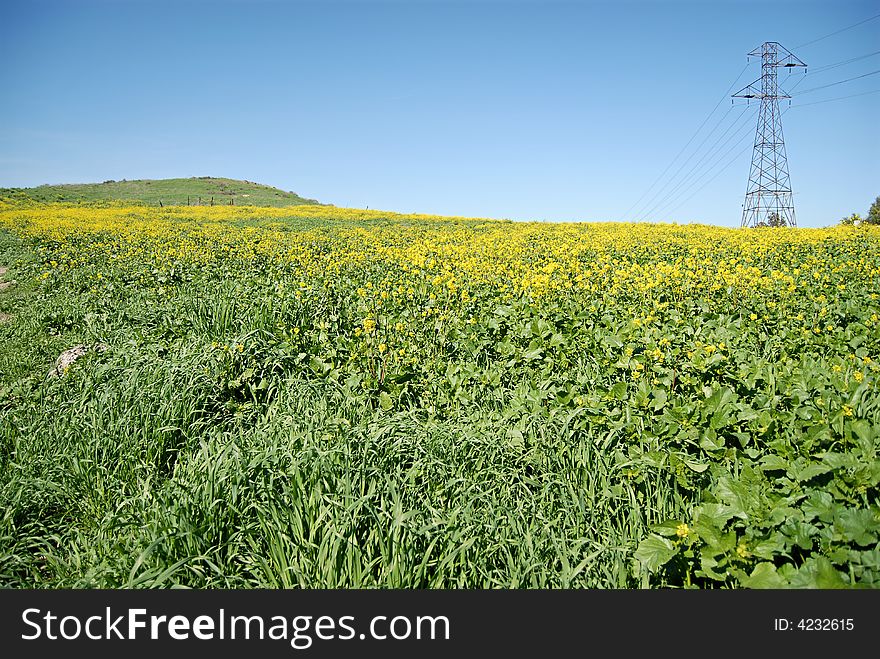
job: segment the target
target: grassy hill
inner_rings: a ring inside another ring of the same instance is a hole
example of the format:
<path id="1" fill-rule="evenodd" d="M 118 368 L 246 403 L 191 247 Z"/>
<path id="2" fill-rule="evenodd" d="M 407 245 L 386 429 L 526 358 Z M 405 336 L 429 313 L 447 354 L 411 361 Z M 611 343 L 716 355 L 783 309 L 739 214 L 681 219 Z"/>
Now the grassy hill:
<path id="1" fill-rule="evenodd" d="M 0 197 L 45 202 L 96 202 L 112 200 L 143 202 L 152 205 L 210 205 L 213 201 L 213 205 L 247 205 L 279 207 L 319 203 L 314 200 L 301 197 L 294 193 L 248 181 L 209 177 L 193 177 L 172 179 L 107 181 L 100 183 L 45 185 L 32 188 L 0 188 Z"/>

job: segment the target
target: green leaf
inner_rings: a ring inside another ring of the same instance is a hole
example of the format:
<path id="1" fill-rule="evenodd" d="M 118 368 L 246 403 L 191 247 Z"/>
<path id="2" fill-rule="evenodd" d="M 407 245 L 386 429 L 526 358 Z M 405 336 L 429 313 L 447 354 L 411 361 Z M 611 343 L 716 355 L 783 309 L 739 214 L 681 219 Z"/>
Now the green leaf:
<path id="1" fill-rule="evenodd" d="M 845 453 L 827 452 L 822 455 L 822 461 L 833 469 L 844 468 L 852 468 L 858 466 L 858 458 L 854 455 Z"/>
<path id="2" fill-rule="evenodd" d="M 670 537 L 675 536 L 678 529 L 683 523 L 679 520 L 675 519 L 670 519 L 658 524 L 655 524 L 650 527 L 652 531 L 660 535 Z"/>
<path id="3" fill-rule="evenodd" d="M 619 382 L 612 386 L 609 392 L 610 396 L 617 400 L 622 400 L 626 394 L 627 386 L 626 382 Z"/>
<path id="4" fill-rule="evenodd" d="M 808 522 L 817 517 L 822 521 L 826 523 L 833 521 L 835 509 L 834 498 L 830 493 L 823 491 L 814 491 L 801 506 L 802 510 Z"/>
<path id="5" fill-rule="evenodd" d="M 832 470 L 830 466 L 816 463 L 812 463 L 801 469 L 796 470 L 794 474 L 795 479 L 800 482 L 806 482 L 819 475 L 824 474 Z"/>
<path id="6" fill-rule="evenodd" d="M 871 546 L 878 543 L 878 528 L 880 524 L 875 520 L 874 515 L 870 510 L 862 509 L 846 509 L 838 514 L 837 524 L 847 541 L 851 541 L 862 546 Z"/>
<path id="7" fill-rule="evenodd" d="M 720 531 L 733 515 L 730 508 L 724 504 L 712 503 L 704 503 L 695 509 L 695 518 L 718 528 Z"/>
<path id="8" fill-rule="evenodd" d="M 721 526 L 716 524 L 712 519 L 701 517 L 694 522 L 693 530 L 704 543 L 713 550 L 717 552 L 722 551 L 722 530 Z"/>
<path id="9" fill-rule="evenodd" d="M 747 404 L 738 404 L 739 412 L 737 416 L 739 421 L 749 421 L 755 419 L 759 416 L 759 412 Z"/>
<path id="10" fill-rule="evenodd" d="M 872 445 L 878 433 L 867 421 L 859 419 L 851 422 L 850 424 L 850 428 L 859 438 L 863 442 L 868 446 Z"/>
<path id="11" fill-rule="evenodd" d="M 748 493 L 744 485 L 740 482 L 734 481 L 732 477 L 726 475 L 719 479 L 716 489 L 716 493 L 719 498 L 730 507 L 731 514 L 746 520 L 748 519 L 747 503 L 748 499 Z"/>
<path id="12" fill-rule="evenodd" d="M 846 588 L 848 585 L 842 574 L 834 568 L 830 561 L 824 555 L 808 558 L 792 578 L 790 584 L 791 588 L 814 589 L 835 589 Z"/>
<path id="13" fill-rule="evenodd" d="M 388 393 L 383 391 L 379 395 L 379 405 L 382 410 L 387 411 L 391 409 L 393 405 L 393 401 L 391 397 Z"/>
<path id="14" fill-rule="evenodd" d="M 760 462 L 761 469 L 765 471 L 775 471 L 777 470 L 786 471 L 790 465 L 789 461 L 775 454 L 770 454 L 763 457 Z"/>
<path id="15" fill-rule="evenodd" d="M 802 549 L 810 551 L 813 547 L 813 536 L 818 533 L 818 529 L 813 525 L 791 519 L 780 526 L 781 533 L 793 543 Z"/>
<path id="16" fill-rule="evenodd" d="M 316 357 L 312 356 L 309 361 L 309 366 L 316 374 L 320 375 L 324 374 L 327 369 L 327 365 L 323 361 Z"/>
<path id="17" fill-rule="evenodd" d="M 635 554 L 635 558 L 641 563 L 643 567 L 652 572 L 656 572 L 659 568 L 665 564 L 676 554 L 676 550 L 671 541 L 665 538 L 656 535 L 652 535 L 640 542 Z"/>
<path id="18" fill-rule="evenodd" d="M 747 578 L 741 583 L 745 588 L 756 589 L 778 589 L 783 588 L 787 585 L 785 581 L 777 572 L 775 565 L 768 562 L 763 562 L 758 564 Z"/>
<path id="19" fill-rule="evenodd" d="M 725 441 L 723 437 L 718 436 L 714 429 L 710 428 L 706 428 L 701 434 L 700 447 L 708 452 L 717 451 L 723 449 L 725 445 Z"/>
<path id="20" fill-rule="evenodd" d="M 684 462 L 686 466 L 692 470 L 697 473 L 701 473 L 705 471 L 709 468 L 709 463 L 703 463 L 692 460 L 685 460 Z"/>
<path id="21" fill-rule="evenodd" d="M 784 553 L 785 549 L 785 540 L 781 533 L 775 532 L 767 538 L 758 542 L 751 548 L 751 552 L 755 557 L 766 560 L 771 560 L 775 557 Z"/>
<path id="22" fill-rule="evenodd" d="M 702 548 L 700 558 L 700 564 L 701 570 L 697 572 L 717 581 L 725 581 L 727 578 L 727 558 L 722 558 L 719 562 L 716 551 L 707 548 Z M 715 570 L 719 567 L 723 569 Z"/>
<path id="23" fill-rule="evenodd" d="M 667 394 L 665 390 L 661 389 L 654 389 L 652 393 L 654 398 L 653 408 L 656 412 L 661 409 L 666 405 L 667 401 Z"/>

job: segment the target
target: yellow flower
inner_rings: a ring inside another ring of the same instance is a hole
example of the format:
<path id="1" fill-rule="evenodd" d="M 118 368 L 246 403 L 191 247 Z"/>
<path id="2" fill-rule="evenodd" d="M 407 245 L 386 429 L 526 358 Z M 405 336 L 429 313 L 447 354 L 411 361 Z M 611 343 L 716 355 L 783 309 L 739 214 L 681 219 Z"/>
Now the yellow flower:
<path id="1" fill-rule="evenodd" d="M 689 526 L 685 523 L 679 523 L 676 528 L 676 535 L 681 538 L 684 538 L 688 536 L 690 532 Z"/>
<path id="2" fill-rule="evenodd" d="M 384 353 L 387 349 L 387 347 L 385 343 L 380 343 L 378 347 L 378 351 L 381 353 Z"/>

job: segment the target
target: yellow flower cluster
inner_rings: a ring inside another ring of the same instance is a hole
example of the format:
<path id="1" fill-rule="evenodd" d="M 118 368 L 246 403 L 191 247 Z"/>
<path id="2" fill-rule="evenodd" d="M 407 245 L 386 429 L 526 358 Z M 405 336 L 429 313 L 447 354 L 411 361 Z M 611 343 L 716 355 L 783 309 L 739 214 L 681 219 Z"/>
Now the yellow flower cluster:
<path id="1" fill-rule="evenodd" d="M 0 227 L 37 239 L 43 258 L 42 279 L 89 264 L 98 267 L 95 284 L 120 268 L 132 273 L 127 282 L 152 282 L 165 294 L 173 283 L 157 278 L 156 273 L 173 273 L 182 268 L 214 269 L 219 275 L 258 271 L 279 281 L 278 294 L 300 298 L 309 288 L 346 283 L 363 318 L 359 334 L 380 341 L 379 330 L 406 331 L 401 314 L 394 314 L 396 323 L 386 327 L 380 319 L 386 309 L 409 309 L 406 319 L 419 318 L 442 324 L 453 312 L 463 318 L 479 317 L 477 304 L 489 297 L 500 304 L 515 298 L 546 305 L 570 296 L 594 313 L 614 303 L 633 309 L 634 324 L 648 330 L 659 314 L 685 300 L 699 299 L 748 309 L 747 321 L 764 323 L 767 314 L 799 323 L 799 332 L 818 334 L 836 331 L 837 326 L 826 321 L 826 301 L 847 294 L 840 282 L 863 282 L 876 289 L 880 280 L 877 227 L 813 229 L 745 230 L 699 225 L 603 223 L 533 223 L 402 214 L 311 205 L 284 208 L 216 207 L 77 206 L 49 205 L 21 207 L 0 205 Z M 820 308 L 814 317 L 824 322 L 806 321 L 800 309 L 792 310 L 807 292 Z M 707 345 L 703 351 L 709 356 L 724 346 Z M 665 358 L 658 348 L 649 355 L 658 362 Z M 834 253 L 819 247 L 834 243 Z"/>

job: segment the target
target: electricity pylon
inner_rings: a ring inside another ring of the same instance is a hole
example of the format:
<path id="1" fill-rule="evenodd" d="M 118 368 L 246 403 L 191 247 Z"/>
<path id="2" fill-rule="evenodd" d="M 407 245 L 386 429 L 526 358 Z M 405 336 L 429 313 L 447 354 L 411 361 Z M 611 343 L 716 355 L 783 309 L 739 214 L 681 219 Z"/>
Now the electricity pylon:
<path id="1" fill-rule="evenodd" d="M 768 226 L 796 226 L 796 221 L 778 100 L 791 97 L 777 87 L 777 68 L 807 67 L 804 63 L 777 42 L 766 42 L 751 52 L 748 56 L 760 56 L 762 60 L 762 74 L 760 78 L 732 96 L 746 99 L 759 98 L 761 102 L 747 189 L 743 207 L 741 227 Z"/>

